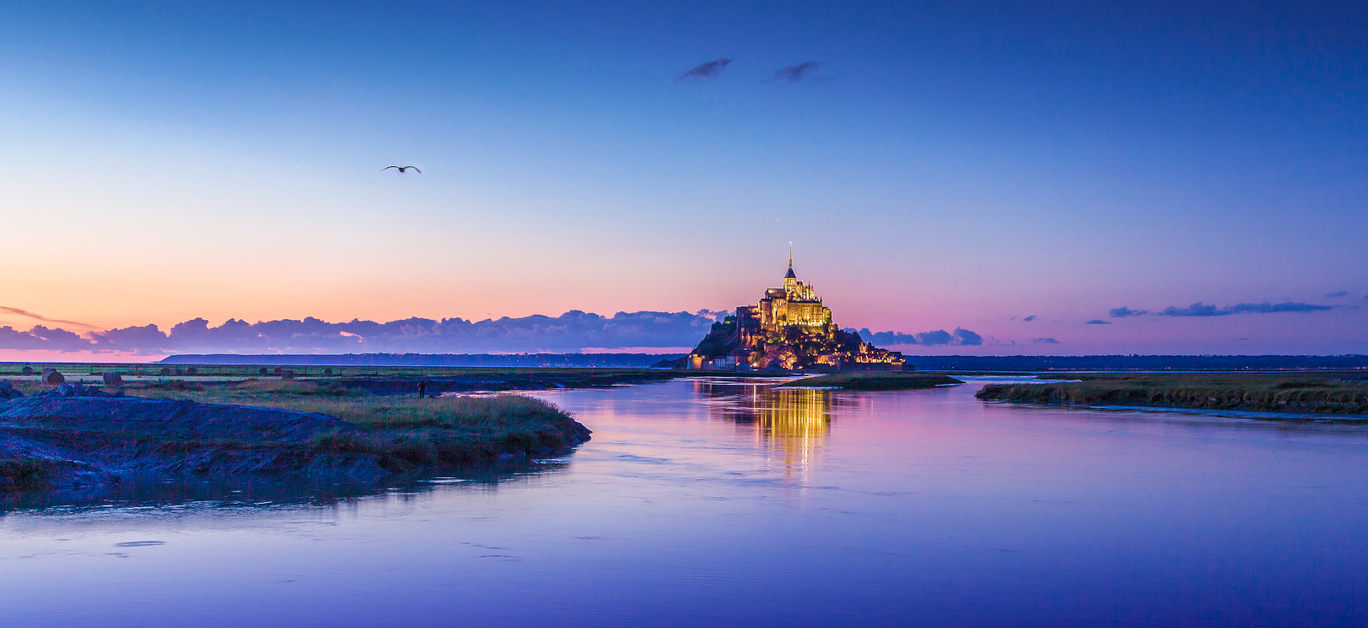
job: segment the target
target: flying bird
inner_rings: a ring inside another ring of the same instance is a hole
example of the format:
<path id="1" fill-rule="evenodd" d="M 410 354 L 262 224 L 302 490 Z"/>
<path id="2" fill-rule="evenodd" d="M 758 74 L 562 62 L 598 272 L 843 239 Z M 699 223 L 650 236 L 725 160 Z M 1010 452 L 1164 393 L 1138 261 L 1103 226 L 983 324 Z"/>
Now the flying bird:
<path id="1" fill-rule="evenodd" d="M 420 169 L 413 165 L 403 166 L 391 165 L 384 168 L 382 168 L 382 172 L 391 168 L 396 169 L 401 174 L 406 172 L 406 170 L 411 169 L 415 171 L 420 174 L 423 172 Z"/>

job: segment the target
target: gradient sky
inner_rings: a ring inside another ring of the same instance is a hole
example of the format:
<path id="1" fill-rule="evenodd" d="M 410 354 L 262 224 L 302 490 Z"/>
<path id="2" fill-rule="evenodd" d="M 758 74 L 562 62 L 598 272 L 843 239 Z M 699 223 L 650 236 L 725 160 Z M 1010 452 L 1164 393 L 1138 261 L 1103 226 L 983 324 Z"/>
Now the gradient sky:
<path id="1" fill-rule="evenodd" d="M 984 345 L 945 353 L 1368 353 L 1368 9 L 1361 3 L 1043 3 L 1017 8 L 965 3 L 516 3 L 132 3 L 7 2 L 0 5 L 0 205 L 5 233 L 0 305 L 97 328 L 208 320 L 470 318 L 590 312 L 717 309 L 754 301 L 783 275 L 787 241 L 794 241 L 797 273 L 817 286 L 843 326 L 910 332 L 963 327 L 985 336 Z M 1228 309 L 1243 304 L 1332 306 L 1292 312 L 1244 308 L 1224 316 L 1156 316 L 1197 302 Z M 733 59 L 713 77 L 680 76 L 701 63 Z M 0 310 L 0 324 L 26 330 L 38 319 Z M 794 82 L 777 72 L 807 62 L 821 64 Z M 388 164 L 416 164 L 422 175 L 378 171 Z M 1149 314 L 1111 317 L 1122 306 Z"/>

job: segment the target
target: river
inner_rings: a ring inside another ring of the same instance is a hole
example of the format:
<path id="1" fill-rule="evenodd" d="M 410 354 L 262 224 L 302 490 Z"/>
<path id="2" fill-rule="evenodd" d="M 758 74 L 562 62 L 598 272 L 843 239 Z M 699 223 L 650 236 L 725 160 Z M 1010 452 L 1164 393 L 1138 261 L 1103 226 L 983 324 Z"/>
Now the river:
<path id="1" fill-rule="evenodd" d="M 367 495 L 326 499 L 185 499 L 15 511 L 0 517 L 0 611 L 5 625 L 551 624 L 628 625 L 1364 625 L 1368 613 L 1368 427 L 1306 426 L 1189 414 L 1024 407 L 982 403 L 972 394 L 985 380 L 934 390 L 865 393 L 776 389 L 773 382 L 710 381 L 704 378 L 625 387 L 539 392 L 594 430 L 593 439 L 569 457 L 511 475 L 450 477 Z"/>

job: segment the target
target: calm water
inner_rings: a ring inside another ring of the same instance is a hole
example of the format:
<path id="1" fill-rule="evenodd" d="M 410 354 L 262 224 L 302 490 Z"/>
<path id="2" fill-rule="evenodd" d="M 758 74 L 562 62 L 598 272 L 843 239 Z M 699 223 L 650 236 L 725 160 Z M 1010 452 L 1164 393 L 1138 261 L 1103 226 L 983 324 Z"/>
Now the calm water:
<path id="1" fill-rule="evenodd" d="M 330 503 L 291 504 L 255 498 L 19 512 L 0 517 L 0 624 L 170 624 L 415 623 L 759 625 L 904 624 L 1365 624 L 1368 613 L 1368 430 L 1327 426 L 1307 428 L 1190 415 L 1027 408 L 984 404 L 971 397 L 979 383 L 951 389 L 863 394 L 680 381 L 644 386 L 538 394 L 568 409 L 595 431 L 594 439 L 566 461 L 499 481 L 464 477 Z"/>

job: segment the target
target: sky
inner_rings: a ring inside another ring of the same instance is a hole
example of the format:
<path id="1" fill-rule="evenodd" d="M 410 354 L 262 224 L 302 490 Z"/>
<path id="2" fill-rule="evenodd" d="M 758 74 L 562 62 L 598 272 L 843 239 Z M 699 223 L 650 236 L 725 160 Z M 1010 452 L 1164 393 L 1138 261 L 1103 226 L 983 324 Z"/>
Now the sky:
<path id="1" fill-rule="evenodd" d="M 728 309 L 755 301 L 782 277 L 790 240 L 799 277 L 814 284 L 843 327 L 865 330 L 910 353 L 1368 353 L 1368 8 L 1360 3 L 940 3 L 421 3 L 138 3 L 0 2 L 0 203 L 6 264 L 0 276 L 0 357 L 156 355 L 191 349 L 250 349 L 229 339 L 242 326 L 284 321 L 381 351 L 346 322 L 421 321 L 394 346 L 455 350 L 479 344 L 420 340 L 489 319 L 502 336 L 571 314 L 575 324 L 597 325 L 591 344 L 529 339 L 479 350 L 643 346 L 639 330 L 616 337 L 602 330 L 618 317 Z M 223 346 L 172 341 L 174 327 L 199 320 L 225 337 Z M 674 320 L 655 347 L 685 346 L 706 314 Z M 272 341 L 262 332 L 250 350 L 335 351 L 328 343 Z M 114 346 L 107 331 L 142 328 L 145 344 Z M 380 171 L 390 164 L 418 166 L 423 172 Z"/>

